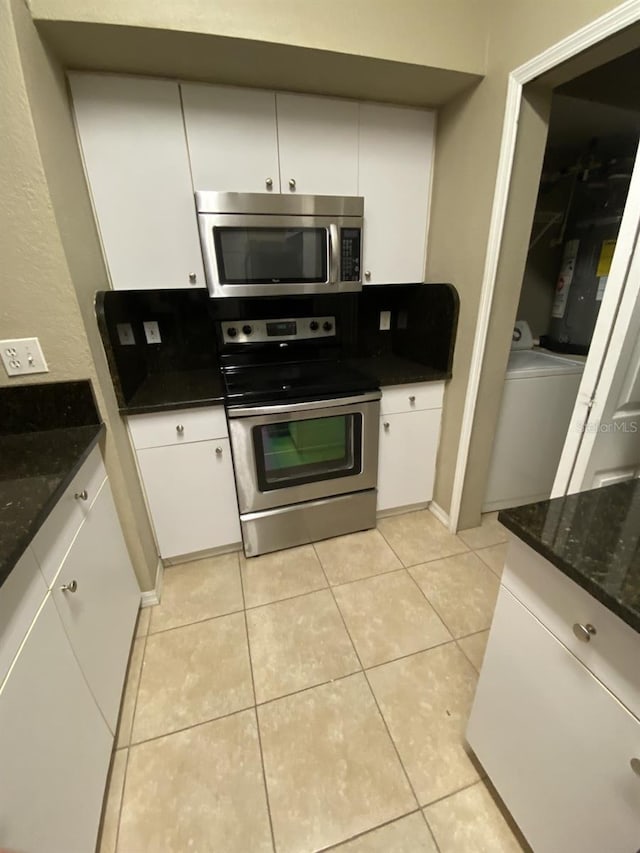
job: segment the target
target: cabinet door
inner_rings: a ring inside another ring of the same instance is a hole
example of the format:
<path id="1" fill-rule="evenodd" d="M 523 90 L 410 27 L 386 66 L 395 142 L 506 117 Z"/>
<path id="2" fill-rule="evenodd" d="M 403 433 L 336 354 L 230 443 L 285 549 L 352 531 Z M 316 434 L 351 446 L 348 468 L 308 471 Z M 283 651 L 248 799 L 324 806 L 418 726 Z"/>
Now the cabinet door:
<path id="1" fill-rule="evenodd" d="M 357 196 L 358 178 L 358 102 L 314 96 L 285 93 L 277 93 L 276 98 L 281 179 L 282 191 L 304 194 Z"/>
<path id="2" fill-rule="evenodd" d="M 138 459 L 162 558 L 170 558 L 240 542 L 241 536 L 230 446 L 228 438 L 180 445 L 149 448 L 138 451 Z"/>
<path id="3" fill-rule="evenodd" d="M 109 484 L 105 482 L 77 536 L 61 568 L 52 591 L 55 602 L 71 644 L 92 692 L 111 730 L 115 734 L 125 674 L 140 600 L 140 593 L 118 520 Z M 78 587 L 72 592 L 74 582 Z"/>
<path id="4" fill-rule="evenodd" d="M 629 853 L 638 849 L 640 836 L 640 780 L 629 765 L 632 758 L 640 759 L 640 724 L 590 672 L 523 606 L 505 588 L 501 588 L 468 729 L 468 740 L 510 811 L 536 853 L 556 853 L 560 851 L 580 851 L 584 853 Z"/>
<path id="5" fill-rule="evenodd" d="M 429 502 L 432 498 L 440 427 L 441 409 L 433 409 L 382 416 L 380 422 L 378 484 L 377 511 Z"/>
<path id="6" fill-rule="evenodd" d="M 181 86 L 185 122 L 194 188 L 198 190 L 244 192 L 280 192 L 276 122 L 275 93 L 269 91 L 183 82 Z"/>
<path id="7" fill-rule="evenodd" d="M 112 743 L 112 737 L 93 699 L 72 652 L 59 619 L 52 599 L 48 598 L 33 626 L 0 695 L 0 843 L 7 849 L 32 853 L 77 853 L 94 850 L 98 829 Z"/>
<path id="8" fill-rule="evenodd" d="M 69 76 L 78 131 L 87 175 L 112 284 L 115 289 L 186 288 L 205 285 L 178 84 L 171 81 L 95 74 L 74 73 Z"/>
<path id="9" fill-rule="evenodd" d="M 435 120 L 433 112 L 408 108 L 361 103 L 360 108 L 359 158 L 359 195 L 364 196 L 363 259 L 366 283 L 392 283 L 423 282 L 425 273 L 425 260 L 434 140 Z"/>

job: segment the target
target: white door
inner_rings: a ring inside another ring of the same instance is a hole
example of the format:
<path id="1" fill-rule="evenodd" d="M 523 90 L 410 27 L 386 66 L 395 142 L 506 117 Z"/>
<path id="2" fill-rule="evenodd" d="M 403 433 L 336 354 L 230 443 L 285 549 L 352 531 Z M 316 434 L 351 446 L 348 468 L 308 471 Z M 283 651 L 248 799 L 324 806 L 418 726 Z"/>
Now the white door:
<path id="1" fill-rule="evenodd" d="M 165 559 L 241 542 L 241 535 L 229 439 L 219 439 L 138 450 L 137 454 L 161 555 Z"/>
<path id="2" fill-rule="evenodd" d="M 316 96 L 285 93 L 277 93 L 276 98 L 282 193 L 355 196 L 358 188 L 358 102 Z"/>
<path id="3" fill-rule="evenodd" d="M 640 217 L 640 154 L 639 150 L 604 297 L 555 481 L 552 496 L 583 490 L 638 476 L 640 471 L 640 247 L 638 240 Z"/>
<path id="4" fill-rule="evenodd" d="M 501 588 L 467 732 L 469 742 L 512 815 L 536 853 L 636 853 L 640 844 L 640 780 L 629 764 L 631 759 L 640 757 L 640 723 L 506 588 Z"/>
<path id="5" fill-rule="evenodd" d="M 426 503 L 432 499 L 442 409 L 429 409 L 381 416 L 380 422 L 377 511 Z"/>
<path id="6" fill-rule="evenodd" d="M 280 192 L 275 94 L 271 91 L 183 82 L 181 86 L 186 131 L 190 157 L 194 188 L 201 191 L 238 192 Z"/>
<path id="7" fill-rule="evenodd" d="M 194 201 L 178 84 L 173 81 L 73 72 L 69 76 L 76 122 L 87 176 L 112 285 L 116 289 L 186 288 L 205 285 Z"/>
<path id="8" fill-rule="evenodd" d="M 360 107 L 359 164 L 359 194 L 365 198 L 364 212 L 363 263 L 366 283 L 403 283 L 424 281 L 426 245 L 435 131 L 435 114 L 431 111 L 363 103 Z"/>
<path id="9" fill-rule="evenodd" d="M 88 684 L 111 730 L 115 735 L 123 685 L 140 599 L 140 592 L 122 534 L 108 481 L 103 486 L 77 536 L 61 568 L 52 591 L 56 606 Z M 78 585 L 74 593 L 61 588 L 74 582 Z"/>
<path id="10" fill-rule="evenodd" d="M 37 618 L 0 695 L 0 843 L 9 850 L 37 853 L 77 853 L 94 850 L 96 841 L 113 738 L 93 699 L 63 630 L 53 600 L 49 598 Z"/>

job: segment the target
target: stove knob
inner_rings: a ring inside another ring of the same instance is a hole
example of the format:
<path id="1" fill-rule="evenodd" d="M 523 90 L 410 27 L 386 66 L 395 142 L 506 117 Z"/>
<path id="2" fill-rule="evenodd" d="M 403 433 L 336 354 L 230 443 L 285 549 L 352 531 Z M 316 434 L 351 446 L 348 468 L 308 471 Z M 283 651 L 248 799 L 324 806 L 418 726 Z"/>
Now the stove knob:
<path id="1" fill-rule="evenodd" d="M 234 338 L 237 334 L 237 329 L 234 327 L 229 327 L 227 330 L 227 336 L 231 338 Z"/>
<path id="2" fill-rule="evenodd" d="M 318 330 L 319 326 L 318 322 L 314 320 L 310 322 L 310 327 L 311 331 L 315 331 L 314 332 Z"/>
<path id="3" fill-rule="evenodd" d="M 325 332 L 329 332 L 333 329 L 333 325 L 330 321 L 325 321 L 323 324 L 323 329 Z"/>
<path id="4" fill-rule="evenodd" d="M 244 325 L 242 329 L 242 332 L 247 336 L 251 335 L 252 331 L 252 327 L 249 325 Z"/>

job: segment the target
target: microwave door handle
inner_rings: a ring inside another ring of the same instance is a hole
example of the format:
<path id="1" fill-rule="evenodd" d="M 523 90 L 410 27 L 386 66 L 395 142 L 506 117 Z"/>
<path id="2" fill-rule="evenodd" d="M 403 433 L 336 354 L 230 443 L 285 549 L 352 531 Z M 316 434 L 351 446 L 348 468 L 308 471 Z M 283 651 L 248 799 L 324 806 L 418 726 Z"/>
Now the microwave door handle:
<path id="1" fill-rule="evenodd" d="M 337 224 L 331 223 L 328 229 L 328 266 L 329 274 L 328 279 L 329 283 L 338 283 L 340 279 L 340 245 L 339 232 Z"/>

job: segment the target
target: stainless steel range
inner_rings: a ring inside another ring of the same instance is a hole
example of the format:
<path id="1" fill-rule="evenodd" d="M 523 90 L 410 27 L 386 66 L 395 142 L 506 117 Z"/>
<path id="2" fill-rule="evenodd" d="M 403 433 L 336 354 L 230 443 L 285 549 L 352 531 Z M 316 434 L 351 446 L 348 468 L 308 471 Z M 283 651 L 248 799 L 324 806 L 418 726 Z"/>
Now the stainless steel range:
<path id="1" fill-rule="evenodd" d="M 219 324 L 227 409 L 245 554 L 251 556 L 375 526 L 380 389 L 374 380 L 335 358 L 336 318 L 332 316 L 303 317 L 226 321 Z"/>

